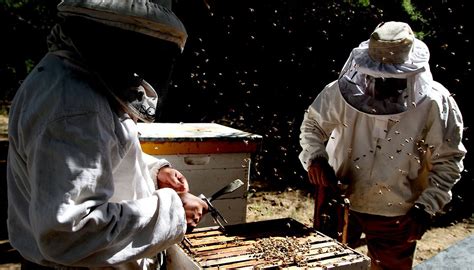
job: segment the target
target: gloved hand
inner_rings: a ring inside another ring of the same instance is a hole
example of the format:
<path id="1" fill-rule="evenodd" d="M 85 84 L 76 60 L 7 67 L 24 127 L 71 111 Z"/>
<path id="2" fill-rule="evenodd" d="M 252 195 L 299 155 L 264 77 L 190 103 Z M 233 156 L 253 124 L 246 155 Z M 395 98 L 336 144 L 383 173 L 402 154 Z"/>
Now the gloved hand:
<path id="1" fill-rule="evenodd" d="M 313 160 L 308 170 L 309 181 L 314 185 L 325 187 L 330 186 L 337 186 L 337 179 L 335 173 L 333 169 L 329 164 L 326 158 L 321 157 Z"/>
<path id="2" fill-rule="evenodd" d="M 411 222 L 410 230 L 408 240 L 408 242 L 413 242 L 421 239 L 423 235 L 428 229 L 432 223 L 433 219 L 432 215 L 425 211 L 423 204 L 416 204 L 408 211 L 407 215 Z"/>

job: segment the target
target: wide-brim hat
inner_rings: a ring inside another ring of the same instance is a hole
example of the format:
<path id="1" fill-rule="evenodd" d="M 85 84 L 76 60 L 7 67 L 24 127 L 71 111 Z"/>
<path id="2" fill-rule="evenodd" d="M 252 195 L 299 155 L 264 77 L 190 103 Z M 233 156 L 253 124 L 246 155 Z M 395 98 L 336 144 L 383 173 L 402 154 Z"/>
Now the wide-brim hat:
<path id="1" fill-rule="evenodd" d="M 78 16 L 111 26 L 148 35 L 177 44 L 183 51 L 187 36 L 186 29 L 181 21 L 171 10 L 171 3 L 167 0 L 156 1 L 150 0 L 63 0 L 58 6 L 59 16 L 65 17 L 72 16 Z"/>
<path id="2" fill-rule="evenodd" d="M 400 64 L 405 62 L 409 57 L 412 50 L 415 37 L 413 32 L 409 25 L 403 22 L 389 21 L 391 22 L 385 22 L 378 25 L 371 35 L 369 41 L 369 48 L 368 53 L 372 60 L 386 64 Z"/>

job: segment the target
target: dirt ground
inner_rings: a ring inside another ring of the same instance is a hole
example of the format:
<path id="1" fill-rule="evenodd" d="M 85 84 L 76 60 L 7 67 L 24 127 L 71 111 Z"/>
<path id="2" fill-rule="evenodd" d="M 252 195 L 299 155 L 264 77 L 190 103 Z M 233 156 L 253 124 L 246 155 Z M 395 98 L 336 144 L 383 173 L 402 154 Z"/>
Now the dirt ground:
<path id="1" fill-rule="evenodd" d="M 311 194 L 304 191 L 288 189 L 284 192 L 273 192 L 263 191 L 253 192 L 249 193 L 247 220 L 248 222 L 279 218 L 290 217 L 308 226 L 312 226 L 314 203 Z M 435 227 L 426 232 L 422 239 L 418 241 L 415 255 L 414 266 L 434 256 L 440 252 L 458 241 L 462 240 L 474 233 L 474 216 L 469 219 L 464 220 L 446 227 Z M 366 246 L 360 246 L 357 250 L 362 253 L 366 254 Z"/>

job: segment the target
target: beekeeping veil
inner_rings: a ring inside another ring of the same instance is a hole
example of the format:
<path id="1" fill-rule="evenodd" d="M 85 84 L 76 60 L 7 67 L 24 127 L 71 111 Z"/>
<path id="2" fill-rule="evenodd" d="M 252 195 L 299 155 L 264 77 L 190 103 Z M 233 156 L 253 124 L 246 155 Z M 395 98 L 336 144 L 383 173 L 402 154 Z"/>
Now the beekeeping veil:
<path id="1" fill-rule="evenodd" d="M 59 17 L 64 18 L 64 22 L 55 26 L 48 39 L 49 50 L 58 54 L 64 52 L 72 52 L 86 60 L 86 64 L 97 72 L 109 87 L 105 87 L 115 99 L 134 119 L 139 119 L 149 123 L 154 121 L 158 99 L 158 95 L 153 87 L 168 88 L 172 65 L 176 56 L 182 52 L 187 38 L 187 34 L 184 26 L 180 20 L 171 10 L 171 0 L 64 0 L 58 5 Z M 133 86 L 124 89 L 115 86 L 124 84 Z M 147 76 L 142 76 L 141 72 L 145 73 L 145 69 L 152 70 Z M 152 80 L 156 79 L 156 83 L 147 82 L 143 79 Z M 122 84 L 115 82 L 119 80 Z"/>
<path id="2" fill-rule="evenodd" d="M 93 20 L 111 26 L 137 32 L 175 43 L 183 50 L 187 38 L 187 34 L 183 24 L 179 19 L 171 10 L 171 1 L 167 0 L 63 0 L 58 6 L 59 16 L 77 16 Z"/>
<path id="3" fill-rule="evenodd" d="M 420 40 L 415 37 L 409 25 L 405 23 L 392 21 L 379 24 L 371 35 L 369 40 L 362 42 L 358 47 L 353 49 L 341 72 L 338 82 L 340 90 L 346 101 L 358 110 L 375 115 L 387 115 L 400 113 L 415 107 L 421 102 L 431 87 L 432 77 L 429 67 L 429 51 L 427 46 Z M 406 80 L 406 87 L 402 87 L 397 91 L 397 95 L 382 99 L 376 97 L 376 91 L 384 91 L 375 87 L 377 78 L 386 79 L 396 78 Z"/>

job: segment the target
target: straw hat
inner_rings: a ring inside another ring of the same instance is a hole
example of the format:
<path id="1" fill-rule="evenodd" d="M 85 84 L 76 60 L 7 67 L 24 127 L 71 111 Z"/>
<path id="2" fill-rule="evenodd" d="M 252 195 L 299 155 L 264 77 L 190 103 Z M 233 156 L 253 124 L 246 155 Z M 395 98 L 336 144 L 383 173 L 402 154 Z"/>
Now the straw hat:
<path id="1" fill-rule="evenodd" d="M 368 53 L 371 59 L 378 62 L 386 64 L 401 64 L 409 59 L 409 55 L 413 47 L 414 40 L 415 38 L 412 30 L 407 23 L 391 21 L 379 24 L 371 35 L 369 41 L 369 48 Z"/>
<path id="2" fill-rule="evenodd" d="M 187 34 L 184 26 L 180 20 L 171 10 L 171 0 L 63 0 L 58 6 L 59 16 L 65 17 L 70 16 L 77 16 L 96 21 L 107 25 L 141 33 L 175 43 L 183 50 L 187 38 Z"/>

